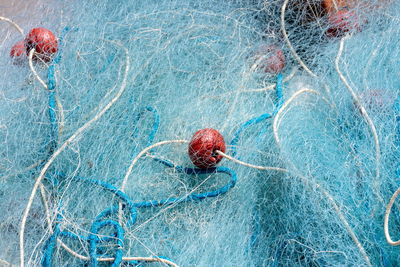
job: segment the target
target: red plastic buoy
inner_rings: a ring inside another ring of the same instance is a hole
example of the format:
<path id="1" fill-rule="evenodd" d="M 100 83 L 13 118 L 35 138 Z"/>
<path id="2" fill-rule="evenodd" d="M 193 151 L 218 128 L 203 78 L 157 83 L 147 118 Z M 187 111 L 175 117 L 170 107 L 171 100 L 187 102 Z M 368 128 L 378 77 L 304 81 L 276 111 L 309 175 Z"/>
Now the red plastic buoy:
<path id="1" fill-rule="evenodd" d="M 25 55 L 26 53 L 25 44 L 24 46 L 24 41 L 22 40 L 13 45 L 10 52 L 10 57 L 14 58 L 18 58 Z"/>
<path id="2" fill-rule="evenodd" d="M 330 26 L 327 31 L 327 36 L 332 37 L 340 37 L 344 35 L 345 33 L 350 32 L 360 32 L 361 30 L 361 24 L 366 23 L 361 21 L 354 11 L 340 10 L 336 12 L 329 15 L 328 20 Z"/>
<path id="3" fill-rule="evenodd" d="M 200 168 L 209 168 L 213 167 L 222 160 L 223 157 L 214 151 L 218 150 L 224 153 L 226 148 L 224 139 L 222 135 L 216 130 L 211 128 L 206 128 L 200 130 L 195 133 L 190 142 L 188 150 L 189 156 L 194 165 Z"/>
<path id="4" fill-rule="evenodd" d="M 260 47 L 256 53 L 256 57 L 255 57 L 257 65 L 257 68 L 265 72 L 266 73 L 276 74 L 282 71 L 282 70 L 285 66 L 285 57 L 283 52 L 281 49 L 274 45 L 265 45 Z"/>
<path id="5" fill-rule="evenodd" d="M 52 56 L 57 52 L 58 48 L 58 44 L 56 36 L 49 30 L 44 28 L 33 28 L 28 34 L 25 39 L 25 46 L 27 55 L 31 49 L 35 49 L 36 56 L 43 60 L 47 62 L 51 60 Z"/>
<path id="6" fill-rule="evenodd" d="M 357 6 L 357 4 L 360 4 L 359 1 L 355 0 L 323 0 L 321 4 L 327 14 L 332 14 L 338 11 L 336 10 L 344 9 L 348 9 L 353 8 Z"/>

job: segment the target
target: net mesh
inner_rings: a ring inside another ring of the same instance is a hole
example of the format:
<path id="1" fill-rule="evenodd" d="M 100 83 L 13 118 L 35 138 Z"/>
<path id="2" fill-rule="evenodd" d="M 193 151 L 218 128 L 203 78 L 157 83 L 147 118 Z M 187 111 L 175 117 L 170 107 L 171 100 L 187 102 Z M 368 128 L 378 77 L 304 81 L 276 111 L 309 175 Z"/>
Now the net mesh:
<path id="1" fill-rule="evenodd" d="M 258 0 L 236 1 L 116 1 L 103 1 L 42 1 L 27 7 L 19 3 L 3 4 L 1 14 L 18 23 L 24 31 L 23 36 L 3 17 L 1 23 L 0 104 L 0 264 L 37 266 L 223 266 L 397 266 L 399 249 L 389 245 L 385 236 L 383 222 L 389 200 L 398 187 L 398 93 L 400 82 L 399 1 L 264 1 Z M 33 71 L 26 56 L 18 60 L 8 57 L 11 46 L 18 41 L 32 28 L 39 26 L 49 28 L 59 37 L 59 50 L 50 63 L 32 61 Z M 224 137 L 227 147 L 223 160 L 216 168 L 196 169 L 188 157 L 188 142 L 196 131 L 204 128 L 216 128 Z M 392 237 L 397 241 L 399 220 L 398 205 L 394 202 L 388 225 Z M 282 55 L 286 64 L 281 71 Z"/>

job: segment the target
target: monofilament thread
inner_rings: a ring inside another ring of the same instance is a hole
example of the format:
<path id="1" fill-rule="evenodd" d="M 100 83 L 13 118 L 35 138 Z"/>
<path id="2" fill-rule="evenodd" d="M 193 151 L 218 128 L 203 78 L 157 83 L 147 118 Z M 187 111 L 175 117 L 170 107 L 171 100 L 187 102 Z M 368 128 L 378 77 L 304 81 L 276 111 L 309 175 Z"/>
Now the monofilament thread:
<path id="1" fill-rule="evenodd" d="M 52 221 L 47 200 L 45 188 L 41 182 L 39 186 L 40 187 L 41 199 L 45 210 L 47 225 L 48 223 L 48 228 L 51 233 L 53 233 L 52 228 Z M 33 65 L 33 57 L 35 50 L 31 49 L 28 56 L 29 64 L 30 69 L 34 76 L 45 89 L 48 90 L 48 86 L 47 85 L 40 77 L 37 73 Z M 60 100 L 58 96 L 56 95 L 55 99 L 60 115 L 60 120 L 59 125 L 60 123 L 59 132 L 59 137 L 61 136 L 64 123 L 64 118 L 63 107 Z M 69 247 L 60 240 L 57 239 L 61 246 L 68 251 L 71 250 Z"/>
<path id="2" fill-rule="evenodd" d="M 20 266 L 24 267 L 24 236 L 26 221 L 38 188 L 41 183 L 45 174 L 50 166 L 55 160 L 59 154 L 65 150 L 68 146 L 88 128 L 96 121 L 102 117 L 118 100 L 124 91 L 126 87 L 127 82 L 127 78 L 130 66 L 130 59 L 128 50 L 120 44 L 110 41 L 111 42 L 119 46 L 125 50 L 126 59 L 125 68 L 123 79 L 119 90 L 112 100 L 103 108 L 90 120 L 81 127 L 71 136 L 55 151 L 47 162 L 42 169 L 39 176 L 37 177 L 33 188 L 26 207 L 21 221 L 19 241 L 20 241 Z"/>
<path id="3" fill-rule="evenodd" d="M 42 183 L 40 183 L 39 186 L 40 187 L 41 199 L 45 209 L 46 216 L 46 220 L 48 224 L 50 230 L 52 233 L 51 224 L 51 218 L 46 198 L 46 194 L 45 189 Z M 42 86 L 44 86 L 47 90 L 47 85 L 43 82 L 35 70 L 32 63 L 32 58 L 34 53 L 34 49 L 32 49 L 29 54 L 29 63 L 30 69 L 33 73 L 37 80 L 38 78 L 39 82 L 41 82 Z M 11 20 L 11 19 L 3 17 L 0 17 L 0 20 L 6 21 L 8 22 L 15 27 L 22 36 L 24 36 L 24 34 L 22 28 L 16 23 Z M 41 160 L 25 169 L 24 172 L 34 168 L 39 165 L 42 161 Z M 56 101 L 59 108 L 62 113 L 62 106 L 60 102 L 57 97 Z M 10 266 L 12 266 L 12 264 L 8 263 Z M 64 245 L 65 246 L 66 245 L 62 243 L 62 245 Z M 2 261 L 1 259 L 0 262 Z"/>
<path id="4" fill-rule="evenodd" d="M 308 179 L 302 175 L 296 174 L 303 182 L 303 183 L 308 185 L 312 184 L 321 191 L 324 196 L 326 197 L 333 207 L 339 218 L 341 220 L 347 231 L 356 245 L 359 249 L 365 260 L 368 266 L 373 266 L 370 262 L 369 258 L 365 251 L 365 250 L 359 241 L 354 232 L 341 212 L 340 207 L 336 203 L 332 196 L 320 185 L 318 183 L 312 182 Z M 220 151 L 215 151 L 220 155 L 241 165 L 252 168 L 260 170 L 265 170 L 280 171 L 285 173 L 289 173 L 289 170 L 277 167 L 271 167 L 259 166 L 243 162 L 227 155 Z M 398 242 L 400 243 L 400 239 Z M 399 190 L 400 194 L 400 187 Z"/>
<path id="5" fill-rule="evenodd" d="M 123 257 L 122 261 L 123 260 L 144 260 L 150 262 L 163 262 L 177 267 L 177 265 L 167 260 L 161 258 L 153 257 Z M 50 215 L 43 185 L 40 183 L 40 190 L 44 207 L 45 207 L 47 221 L 48 223 L 50 232 L 52 232 Z M 29 62 L 30 68 L 33 73 L 35 77 L 44 88 L 48 89 L 47 85 L 40 77 L 35 70 L 32 60 L 34 52 L 33 48 L 29 54 Z M 85 260 L 90 260 L 90 258 L 79 254 L 74 251 L 61 241 L 57 238 L 58 243 L 68 252 L 72 255 L 78 258 Z M 98 258 L 99 261 L 113 261 L 115 258 Z M 56 98 L 57 104 L 62 112 L 62 107 L 57 97 Z M 181 141 L 187 142 L 185 139 Z M 111 41 L 105 40 L 109 42 Z"/>

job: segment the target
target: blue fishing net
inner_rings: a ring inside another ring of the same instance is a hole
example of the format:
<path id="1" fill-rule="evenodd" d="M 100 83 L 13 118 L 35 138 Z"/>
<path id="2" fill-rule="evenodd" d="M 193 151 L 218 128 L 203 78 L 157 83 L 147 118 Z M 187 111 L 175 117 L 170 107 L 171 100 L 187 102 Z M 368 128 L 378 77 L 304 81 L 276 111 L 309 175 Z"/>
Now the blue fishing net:
<path id="1" fill-rule="evenodd" d="M 383 225 L 386 206 L 398 186 L 398 126 L 399 54 L 398 3 L 359 3 L 350 10 L 359 13 L 361 29 L 330 38 L 326 33 L 332 25 L 318 2 L 306 4 L 300 1 L 123 1 L 59 2 L 46 3 L 46 11 L 37 23 L 52 30 L 58 36 L 59 50 L 50 63 L 32 62 L 43 86 L 28 65 L 28 57 L 20 63 L 8 56 L 11 45 L 23 37 L 3 20 L 0 66 L 0 234 L 0 262 L 33 266 L 372 266 L 397 266 L 399 249 L 388 244 Z M 197 169 L 188 158 L 188 142 L 196 131 L 204 128 L 216 128 L 224 137 L 228 156 L 215 168 Z M 284 52 L 285 67 L 276 73 L 266 71 L 262 61 L 277 50 Z M 390 236 L 397 241 L 399 220 L 398 205 L 394 203 L 389 221 Z M 35 26 L 33 20 L 21 24 L 26 31 Z"/>

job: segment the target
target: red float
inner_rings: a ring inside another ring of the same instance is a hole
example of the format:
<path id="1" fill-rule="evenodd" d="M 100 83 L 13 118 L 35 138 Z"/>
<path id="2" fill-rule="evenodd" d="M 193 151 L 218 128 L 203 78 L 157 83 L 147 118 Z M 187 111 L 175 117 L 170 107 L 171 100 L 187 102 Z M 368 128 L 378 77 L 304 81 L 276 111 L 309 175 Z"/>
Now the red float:
<path id="1" fill-rule="evenodd" d="M 285 66 L 285 57 L 283 52 L 281 49 L 274 45 L 265 45 L 260 47 L 256 53 L 255 60 L 256 60 L 257 68 L 265 72 L 266 73 L 276 74 L 282 71 L 282 70 Z"/>
<path id="2" fill-rule="evenodd" d="M 10 53 L 10 57 L 15 58 L 19 58 L 25 55 L 26 53 L 25 45 L 23 40 L 18 42 L 12 46 Z"/>
<path id="3" fill-rule="evenodd" d="M 340 37 L 349 32 L 360 32 L 361 30 L 361 24 L 365 23 L 360 20 L 359 16 L 356 15 L 355 11 L 340 10 L 336 12 L 331 14 L 330 14 L 328 18 L 329 24 L 330 25 L 326 33 L 330 37 Z"/>
<path id="4" fill-rule="evenodd" d="M 33 28 L 28 34 L 25 39 L 25 46 L 27 54 L 29 53 L 31 49 L 35 49 L 36 55 L 39 58 L 47 62 L 51 60 L 52 56 L 57 52 L 58 48 L 58 44 L 57 39 L 53 33 L 49 30 L 44 28 Z"/>
<path id="5" fill-rule="evenodd" d="M 189 156 L 194 165 L 200 168 L 209 168 L 213 167 L 222 160 L 222 156 L 216 153 L 217 149 L 218 150 L 224 153 L 226 148 L 224 139 L 222 135 L 216 130 L 211 128 L 206 128 L 196 132 L 190 141 L 188 150 Z"/>
<path id="6" fill-rule="evenodd" d="M 332 14 L 337 12 L 338 10 L 349 9 L 355 8 L 359 3 L 357 3 L 357 0 L 323 0 L 322 2 L 322 6 L 326 12 L 328 14 Z"/>

